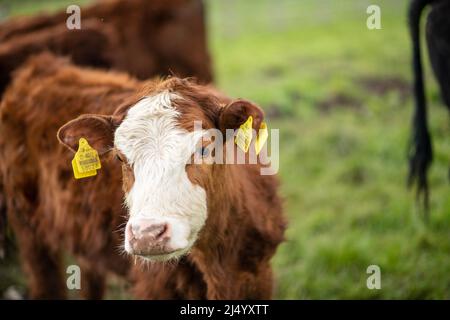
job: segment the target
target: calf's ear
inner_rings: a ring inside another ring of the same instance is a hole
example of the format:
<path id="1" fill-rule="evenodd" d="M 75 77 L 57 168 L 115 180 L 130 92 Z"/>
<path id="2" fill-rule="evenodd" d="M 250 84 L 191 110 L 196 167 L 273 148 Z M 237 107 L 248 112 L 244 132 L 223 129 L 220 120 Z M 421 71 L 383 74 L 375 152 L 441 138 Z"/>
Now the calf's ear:
<path id="1" fill-rule="evenodd" d="M 253 129 L 258 130 L 261 124 L 264 119 L 264 113 L 261 108 L 249 101 L 241 99 L 233 101 L 227 105 L 221 110 L 219 118 L 219 128 L 225 135 L 226 129 L 238 129 L 251 115 L 253 119 Z"/>
<path id="2" fill-rule="evenodd" d="M 75 119 L 68 122 L 59 129 L 57 135 L 59 142 L 75 153 L 78 149 L 78 143 L 80 138 L 85 138 L 88 142 L 90 146 L 97 150 L 100 155 L 109 152 L 113 146 L 114 132 L 116 127 L 114 118 L 110 116 L 96 115 L 82 115 Z"/>

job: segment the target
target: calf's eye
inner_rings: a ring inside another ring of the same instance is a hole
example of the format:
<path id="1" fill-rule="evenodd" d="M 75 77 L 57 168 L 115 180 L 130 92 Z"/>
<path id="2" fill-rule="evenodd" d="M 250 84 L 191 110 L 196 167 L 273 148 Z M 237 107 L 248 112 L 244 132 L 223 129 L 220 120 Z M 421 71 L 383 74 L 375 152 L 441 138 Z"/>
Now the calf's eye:
<path id="1" fill-rule="evenodd" d="M 121 162 L 123 162 L 123 160 L 120 156 L 116 154 L 116 159 Z"/>
<path id="2" fill-rule="evenodd" d="M 207 157 L 209 154 L 209 149 L 206 147 L 199 147 L 196 152 L 203 157 Z"/>

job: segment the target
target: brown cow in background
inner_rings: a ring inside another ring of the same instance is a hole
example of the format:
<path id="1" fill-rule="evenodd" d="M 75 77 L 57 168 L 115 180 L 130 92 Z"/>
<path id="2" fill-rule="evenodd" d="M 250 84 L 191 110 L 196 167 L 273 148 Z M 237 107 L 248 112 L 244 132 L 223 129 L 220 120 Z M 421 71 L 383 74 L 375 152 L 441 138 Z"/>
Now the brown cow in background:
<path id="1" fill-rule="evenodd" d="M 141 80 L 157 75 L 167 75 L 172 74 L 183 77 L 195 76 L 200 82 L 210 82 L 212 78 L 210 58 L 208 53 L 203 5 L 201 0 L 107 0 L 81 9 L 81 30 L 69 30 L 65 24 L 69 15 L 64 11 L 55 14 L 15 18 L 0 24 L 0 95 L 10 81 L 11 73 L 32 54 L 45 50 L 61 55 L 67 55 L 77 64 L 125 71 Z"/>
<path id="2" fill-rule="evenodd" d="M 78 68 L 47 53 L 31 60 L 18 70 L 0 105 L 0 167 L 3 177 L 9 217 L 19 240 L 23 264 L 28 274 L 32 298 L 61 298 L 65 296 L 65 283 L 61 270 L 60 254 L 66 250 L 75 256 L 82 269 L 82 295 L 86 298 L 101 298 L 107 271 L 125 276 L 129 265 L 129 258 L 119 254 L 119 250 L 136 257 L 153 260 L 151 264 L 134 267 L 130 276 L 135 280 L 134 293 L 137 298 L 242 299 L 267 299 L 271 297 L 273 281 L 270 260 L 282 240 L 285 227 L 280 200 L 277 194 L 278 182 L 274 176 L 260 175 L 261 164 L 185 164 L 195 153 L 207 158 L 204 141 L 197 147 L 200 137 L 193 130 L 194 121 L 202 121 L 203 128 L 236 129 L 250 116 L 254 118 L 253 127 L 258 129 L 264 117 L 261 109 L 248 101 L 225 98 L 211 88 L 178 78 L 140 82 L 123 74 Z M 60 141 L 72 151 L 77 150 L 79 138 L 85 137 L 102 157 L 102 168 L 97 176 L 82 180 L 74 180 L 70 163 L 74 154 L 56 141 L 57 129 L 63 125 L 57 134 Z M 178 259 L 178 263 L 157 262 Z M 126 210 L 122 204 L 124 190 Z M 227 143 L 224 152 L 230 151 Z"/>

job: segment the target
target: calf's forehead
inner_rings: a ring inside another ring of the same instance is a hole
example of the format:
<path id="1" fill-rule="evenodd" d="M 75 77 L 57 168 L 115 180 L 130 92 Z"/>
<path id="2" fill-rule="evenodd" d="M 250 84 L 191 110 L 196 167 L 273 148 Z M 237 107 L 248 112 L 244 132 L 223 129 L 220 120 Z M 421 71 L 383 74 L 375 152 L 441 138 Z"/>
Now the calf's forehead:
<path id="1" fill-rule="evenodd" d="M 144 157 L 157 157 L 163 160 L 177 160 L 169 158 L 177 154 L 183 153 L 183 149 L 191 149 L 192 145 L 198 137 L 198 133 L 189 132 L 194 127 L 186 122 L 191 121 L 202 121 L 200 114 L 193 110 L 201 109 L 186 102 L 182 97 L 175 93 L 166 90 L 155 95 L 144 97 L 129 109 L 124 119 L 116 131 L 114 144 L 127 158 L 132 163 L 133 163 Z M 193 111 L 189 116 L 185 117 L 186 109 Z M 190 105 L 190 108 L 183 107 L 180 111 L 180 106 Z"/>

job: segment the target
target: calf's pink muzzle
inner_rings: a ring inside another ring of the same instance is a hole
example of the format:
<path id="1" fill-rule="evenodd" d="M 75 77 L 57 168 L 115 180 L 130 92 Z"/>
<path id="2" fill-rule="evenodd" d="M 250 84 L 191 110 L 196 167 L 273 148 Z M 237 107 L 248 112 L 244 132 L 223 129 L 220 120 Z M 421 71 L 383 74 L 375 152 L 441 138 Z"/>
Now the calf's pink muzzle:
<path id="1" fill-rule="evenodd" d="M 126 240 L 128 243 L 128 247 L 129 253 L 144 256 L 161 255 L 170 253 L 176 250 L 177 248 L 170 248 L 171 228 L 169 223 L 147 218 L 138 218 L 136 219 L 130 219 L 126 226 Z"/>

